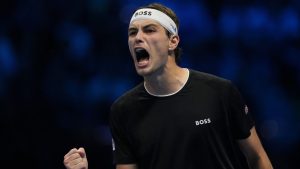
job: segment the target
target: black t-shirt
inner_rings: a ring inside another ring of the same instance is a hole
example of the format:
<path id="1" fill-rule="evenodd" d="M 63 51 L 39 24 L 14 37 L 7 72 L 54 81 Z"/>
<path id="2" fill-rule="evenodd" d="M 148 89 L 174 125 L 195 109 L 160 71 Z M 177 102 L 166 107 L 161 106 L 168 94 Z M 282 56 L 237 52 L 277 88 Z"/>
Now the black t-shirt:
<path id="1" fill-rule="evenodd" d="M 233 84 L 228 80 L 212 75 L 193 70 L 189 70 L 190 72 L 189 79 L 183 88 L 175 94 L 169 96 L 161 97 L 151 95 L 145 90 L 143 82 L 119 98 L 112 106 L 110 117 L 110 125 L 113 138 L 113 151 L 115 164 L 129 164 L 136 163 L 139 169 L 244 169 L 248 168 L 246 160 L 239 150 L 236 140 L 249 137 L 250 131 L 254 124 L 247 107 L 244 102 L 239 92 Z"/>

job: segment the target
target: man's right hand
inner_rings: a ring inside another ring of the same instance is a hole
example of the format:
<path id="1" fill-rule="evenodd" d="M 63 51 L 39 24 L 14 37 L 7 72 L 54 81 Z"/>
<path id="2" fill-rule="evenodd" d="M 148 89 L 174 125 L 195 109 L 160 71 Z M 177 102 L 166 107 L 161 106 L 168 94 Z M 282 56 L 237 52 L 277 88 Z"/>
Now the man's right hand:
<path id="1" fill-rule="evenodd" d="M 78 149 L 74 148 L 69 151 L 64 157 L 64 161 L 63 162 L 66 168 L 69 169 L 88 169 L 88 163 L 86 155 L 84 148 L 83 149 L 82 147 Z"/>

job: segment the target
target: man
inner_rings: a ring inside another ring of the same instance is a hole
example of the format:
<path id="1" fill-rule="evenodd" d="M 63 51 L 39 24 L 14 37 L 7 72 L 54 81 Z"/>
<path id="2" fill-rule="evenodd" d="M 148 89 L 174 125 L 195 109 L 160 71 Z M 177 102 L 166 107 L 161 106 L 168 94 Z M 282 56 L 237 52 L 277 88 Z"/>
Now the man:
<path id="1" fill-rule="evenodd" d="M 212 75 L 181 67 L 178 64 L 180 53 L 178 45 L 180 40 L 178 34 L 178 19 L 172 10 L 160 4 L 155 3 L 139 9 L 132 16 L 128 31 L 128 43 L 137 73 L 144 78 L 144 82 L 140 84 L 120 97 L 112 106 L 110 117 L 110 126 L 113 139 L 113 145 L 114 163 L 117 169 L 238 169 L 271 169 L 272 165 L 257 135 L 254 124 L 247 107 L 238 91 L 230 81 Z M 74 148 L 67 153 L 64 158 L 64 163 L 67 169 L 88 169 L 88 164 L 84 148 Z"/>

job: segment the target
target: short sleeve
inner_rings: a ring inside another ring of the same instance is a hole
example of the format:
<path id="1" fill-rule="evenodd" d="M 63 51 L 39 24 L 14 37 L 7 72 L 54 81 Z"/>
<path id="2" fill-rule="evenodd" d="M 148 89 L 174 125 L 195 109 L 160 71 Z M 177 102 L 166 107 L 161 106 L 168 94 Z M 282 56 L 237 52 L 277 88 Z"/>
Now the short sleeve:
<path id="1" fill-rule="evenodd" d="M 251 129 L 254 125 L 254 121 L 252 117 L 248 107 L 240 93 L 236 87 L 231 83 L 229 90 L 229 105 L 230 121 L 231 129 L 235 139 L 244 139 L 250 136 L 250 131 Z"/>
<path id="2" fill-rule="evenodd" d="M 126 120 L 120 116 L 121 114 L 118 110 L 117 108 L 112 106 L 110 114 L 110 120 L 109 118 L 110 124 L 110 128 L 112 136 L 112 141 L 113 159 L 113 163 L 116 164 L 131 164 L 136 163 L 136 162 L 133 151 L 132 145 L 131 145 L 127 135 L 125 126 Z"/>

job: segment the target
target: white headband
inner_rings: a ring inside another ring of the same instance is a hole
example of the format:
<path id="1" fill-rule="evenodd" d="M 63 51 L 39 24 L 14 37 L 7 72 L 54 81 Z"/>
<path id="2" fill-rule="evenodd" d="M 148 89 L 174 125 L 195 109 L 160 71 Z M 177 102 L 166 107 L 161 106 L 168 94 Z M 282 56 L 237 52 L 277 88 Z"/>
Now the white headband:
<path id="1" fill-rule="evenodd" d="M 162 12 L 158 10 L 149 8 L 144 8 L 137 10 L 133 15 L 130 21 L 130 25 L 133 21 L 144 19 L 151 19 L 156 21 L 160 23 L 164 28 L 168 30 L 171 34 L 176 35 L 178 34 L 178 30 L 176 25 L 175 23 L 169 16 Z"/>

